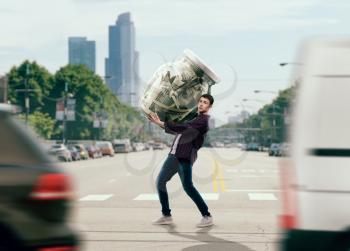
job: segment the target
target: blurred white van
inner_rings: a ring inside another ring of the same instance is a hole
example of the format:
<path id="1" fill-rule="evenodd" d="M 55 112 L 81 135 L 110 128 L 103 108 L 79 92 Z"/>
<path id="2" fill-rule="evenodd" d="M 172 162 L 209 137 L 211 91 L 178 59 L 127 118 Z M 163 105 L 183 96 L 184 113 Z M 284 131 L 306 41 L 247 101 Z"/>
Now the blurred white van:
<path id="1" fill-rule="evenodd" d="M 350 250 L 350 111 L 350 37 L 338 39 L 321 38 L 309 40 L 301 45 L 291 79 L 296 83 L 296 97 L 293 107 L 290 136 L 291 145 L 290 160 L 281 162 L 282 206 L 283 213 L 280 219 L 281 225 L 285 230 L 285 236 L 282 246 L 282 250 L 331 250 Z"/>

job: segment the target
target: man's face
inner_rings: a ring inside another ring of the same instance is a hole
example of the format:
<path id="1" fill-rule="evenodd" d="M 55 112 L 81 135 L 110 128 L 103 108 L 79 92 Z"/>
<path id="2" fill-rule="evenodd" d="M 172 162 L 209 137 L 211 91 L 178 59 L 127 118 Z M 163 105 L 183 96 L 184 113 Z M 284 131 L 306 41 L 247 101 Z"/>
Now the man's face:
<path id="1" fill-rule="evenodd" d="M 197 106 L 199 114 L 200 113 L 207 113 L 211 107 L 210 102 L 207 98 L 201 97 L 199 101 Z"/>

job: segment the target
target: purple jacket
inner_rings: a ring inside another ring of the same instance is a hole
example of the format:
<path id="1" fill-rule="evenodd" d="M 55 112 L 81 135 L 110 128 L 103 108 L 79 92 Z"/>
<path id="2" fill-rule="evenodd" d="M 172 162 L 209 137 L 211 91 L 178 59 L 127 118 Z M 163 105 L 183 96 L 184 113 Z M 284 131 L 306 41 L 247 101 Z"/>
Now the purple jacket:
<path id="1" fill-rule="evenodd" d="M 180 160 L 190 161 L 193 164 L 197 157 L 197 152 L 201 147 L 203 145 L 206 134 L 209 129 L 208 123 L 210 115 L 200 114 L 192 120 L 188 122 L 184 123 L 177 123 L 169 121 L 165 122 L 164 125 L 165 131 L 166 133 L 175 134 L 176 136 L 174 140 L 169 154 L 173 154 Z"/>

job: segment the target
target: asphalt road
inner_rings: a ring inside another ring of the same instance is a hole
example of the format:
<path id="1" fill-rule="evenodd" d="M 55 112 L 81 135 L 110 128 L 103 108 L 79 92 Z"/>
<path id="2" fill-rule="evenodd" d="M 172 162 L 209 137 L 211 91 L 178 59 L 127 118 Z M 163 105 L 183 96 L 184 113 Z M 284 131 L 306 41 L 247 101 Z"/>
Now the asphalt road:
<path id="1" fill-rule="evenodd" d="M 76 190 L 76 200 L 71 221 L 73 226 L 79 230 L 82 238 L 83 250 L 94 251 L 137 250 L 184 250 L 188 251 L 201 250 L 236 250 L 240 251 L 257 250 L 277 250 L 281 232 L 277 225 L 277 217 L 279 213 L 280 199 L 278 167 L 279 158 L 269 157 L 264 152 L 244 152 L 234 148 L 201 148 L 196 162 L 193 167 L 194 184 L 206 200 L 214 219 L 215 226 L 204 229 L 197 229 L 195 225 L 200 221 L 201 215 L 195 206 L 182 189 L 179 177 L 176 174 L 168 184 L 168 189 L 170 196 L 170 203 L 175 224 L 171 226 L 153 226 L 151 222 L 161 216 L 160 207 L 155 188 L 155 181 L 160 168 L 169 150 L 136 152 L 127 154 L 118 154 L 113 157 L 106 157 L 99 159 L 66 163 L 62 164 L 63 168 L 73 176 Z"/>

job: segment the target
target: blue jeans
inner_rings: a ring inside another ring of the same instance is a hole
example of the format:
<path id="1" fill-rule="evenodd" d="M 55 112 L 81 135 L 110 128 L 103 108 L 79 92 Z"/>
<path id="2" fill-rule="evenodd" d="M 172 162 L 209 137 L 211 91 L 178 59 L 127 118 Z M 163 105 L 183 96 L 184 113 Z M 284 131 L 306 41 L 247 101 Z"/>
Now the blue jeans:
<path id="1" fill-rule="evenodd" d="M 188 196 L 192 199 L 198 208 L 202 216 L 210 216 L 210 213 L 208 211 L 208 207 L 199 193 L 194 186 L 192 180 L 192 165 L 190 162 L 179 160 L 173 155 L 169 155 L 162 167 L 157 179 L 157 188 L 160 202 L 162 207 L 162 211 L 163 215 L 167 216 L 171 216 L 171 211 L 169 205 L 168 193 L 167 192 L 166 183 L 177 173 L 179 174 L 183 187 Z"/>

